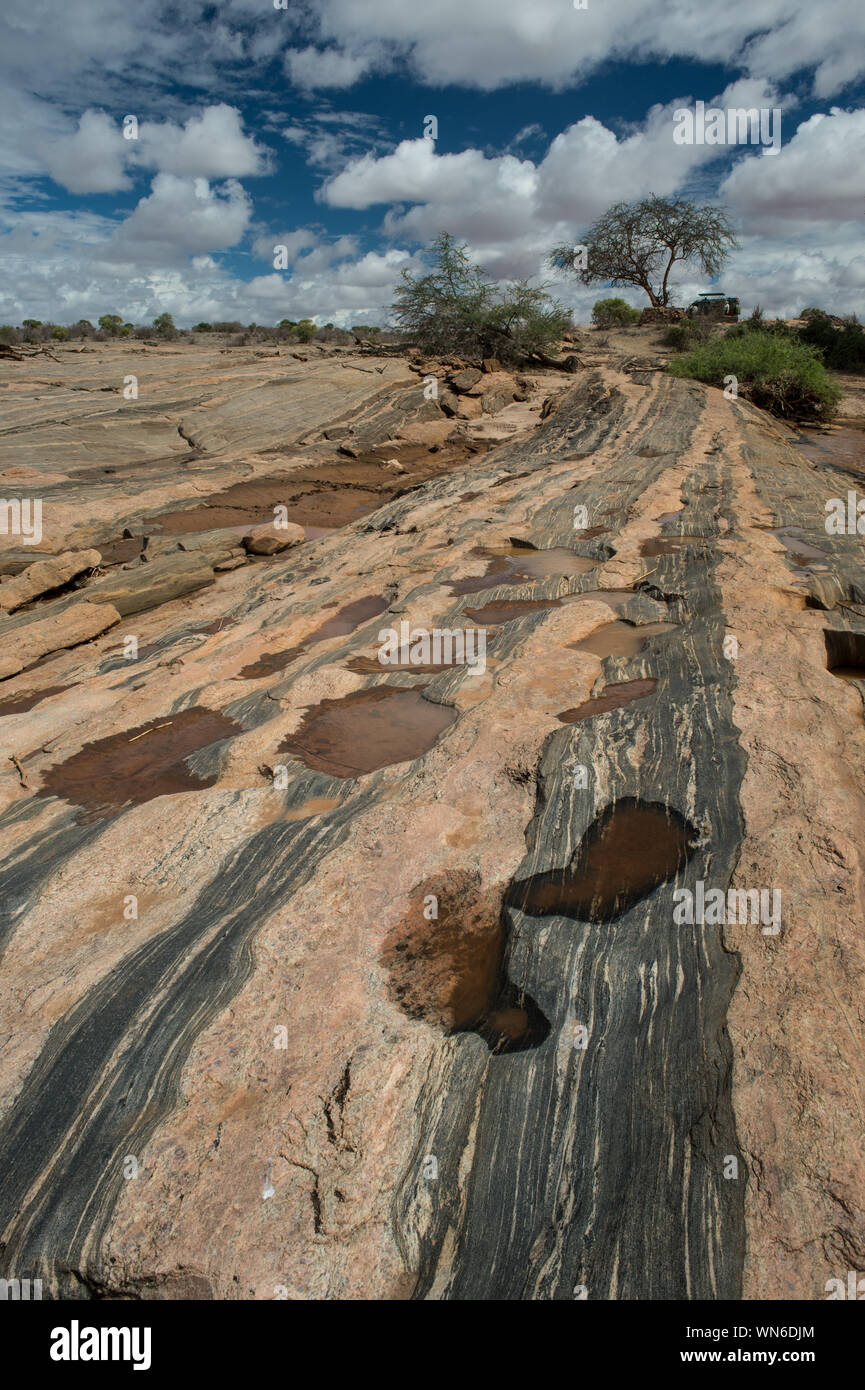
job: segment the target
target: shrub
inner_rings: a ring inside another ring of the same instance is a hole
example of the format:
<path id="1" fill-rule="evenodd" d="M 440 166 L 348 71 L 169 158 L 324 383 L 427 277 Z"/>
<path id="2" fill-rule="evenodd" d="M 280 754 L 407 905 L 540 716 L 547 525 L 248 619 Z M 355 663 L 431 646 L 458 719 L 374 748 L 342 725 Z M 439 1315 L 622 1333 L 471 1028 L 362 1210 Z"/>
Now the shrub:
<path id="1" fill-rule="evenodd" d="M 11 325 L 2 325 L 0 328 L 0 342 L 11 345 L 17 343 L 20 339 L 20 335 L 17 329 Z"/>
<path id="2" fill-rule="evenodd" d="M 427 251 L 432 260 L 431 272 L 419 277 L 404 269 L 392 309 L 396 325 L 421 351 L 431 354 L 452 354 L 475 361 L 494 356 L 506 364 L 520 363 L 558 343 L 570 324 L 570 313 L 551 299 L 542 286 L 532 287 L 524 280 L 505 286 L 496 283 L 468 257 L 466 245 L 458 245 L 448 233 L 442 233 Z"/>
<path id="3" fill-rule="evenodd" d="M 622 297 L 614 297 L 596 301 L 592 310 L 592 323 L 597 327 L 603 329 L 628 326 L 639 321 L 640 317 L 640 311 L 631 307 Z"/>
<path id="4" fill-rule="evenodd" d="M 709 339 L 713 335 L 711 324 L 705 317 L 691 319 L 684 319 L 679 323 L 668 327 L 660 340 L 663 345 L 672 348 L 677 351 L 686 351 Z"/>
<path id="5" fill-rule="evenodd" d="M 304 318 L 295 325 L 294 331 L 301 343 L 308 343 L 312 338 L 316 331 L 316 325 L 309 319 Z"/>
<path id="6" fill-rule="evenodd" d="M 742 322 L 729 328 L 726 336 L 732 338 L 746 336 L 755 332 L 772 334 L 783 339 L 792 339 L 796 336 L 795 331 L 783 319 L 767 320 L 763 318 L 758 305 L 751 316 Z"/>
<path id="7" fill-rule="evenodd" d="M 172 315 L 169 313 L 162 313 L 153 320 L 152 330 L 160 337 L 172 339 L 177 337 L 177 331 L 175 327 Z"/>
<path id="8" fill-rule="evenodd" d="M 865 373 L 865 328 L 853 318 L 838 326 L 826 315 L 816 310 L 798 334 L 800 341 L 820 350 L 826 365 L 834 370 L 852 373 Z"/>
<path id="9" fill-rule="evenodd" d="M 824 421 L 832 416 L 841 394 L 840 388 L 829 377 L 816 351 L 792 335 L 788 340 L 774 332 L 752 330 L 743 332 L 733 330 L 722 336 L 716 336 L 670 363 L 667 369 L 674 376 L 691 378 L 722 388 L 728 375 L 736 377 L 738 393 L 758 406 L 784 418 Z"/>
<path id="10" fill-rule="evenodd" d="M 194 332 L 213 332 L 213 325 L 206 322 L 202 322 L 195 325 L 192 330 Z"/>
<path id="11" fill-rule="evenodd" d="M 50 335 L 53 340 L 58 341 L 66 341 L 70 338 L 69 329 L 61 325 L 52 326 Z"/>
<path id="12" fill-rule="evenodd" d="M 112 336 L 117 336 L 122 328 L 124 322 L 121 316 L 114 314 L 105 314 L 99 317 L 98 323 L 100 330 Z"/>

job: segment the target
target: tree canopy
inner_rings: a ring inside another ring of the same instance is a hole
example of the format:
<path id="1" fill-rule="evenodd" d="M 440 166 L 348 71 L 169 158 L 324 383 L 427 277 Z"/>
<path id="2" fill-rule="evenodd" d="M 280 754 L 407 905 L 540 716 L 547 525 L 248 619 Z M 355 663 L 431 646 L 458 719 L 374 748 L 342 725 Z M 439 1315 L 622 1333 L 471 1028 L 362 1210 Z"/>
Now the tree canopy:
<path id="1" fill-rule="evenodd" d="M 445 231 L 427 249 L 433 266 L 427 275 L 417 276 L 405 269 L 391 311 L 397 328 L 425 351 L 473 358 L 496 357 L 503 361 L 519 362 L 558 341 L 570 325 L 570 313 L 550 298 L 543 286 L 532 287 L 527 281 L 515 281 L 505 286 L 496 283 L 469 258 L 466 245 L 460 245 Z"/>
<path id="2" fill-rule="evenodd" d="M 697 263 L 705 275 L 713 277 L 719 273 L 731 248 L 738 245 L 726 212 L 718 206 L 701 206 L 687 199 L 667 199 L 652 195 L 639 201 L 615 204 L 593 224 L 580 247 L 567 243 L 554 248 L 549 259 L 556 268 L 574 272 L 583 284 L 634 285 L 644 290 L 652 306 L 667 306 L 670 301 L 670 276 L 676 264 Z"/>

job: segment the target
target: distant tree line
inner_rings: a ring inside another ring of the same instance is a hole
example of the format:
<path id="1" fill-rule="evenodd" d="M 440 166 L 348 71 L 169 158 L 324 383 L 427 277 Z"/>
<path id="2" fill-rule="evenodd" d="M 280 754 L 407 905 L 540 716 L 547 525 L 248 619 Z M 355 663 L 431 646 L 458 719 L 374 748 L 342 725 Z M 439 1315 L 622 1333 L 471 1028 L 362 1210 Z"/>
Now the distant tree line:
<path id="1" fill-rule="evenodd" d="M 114 312 L 99 316 L 96 324 L 86 318 L 67 325 L 27 318 L 18 325 L 0 325 L 0 342 L 8 344 L 44 344 L 92 340 L 100 342 L 127 339 L 195 342 L 204 334 L 213 333 L 229 336 L 235 346 L 259 342 L 281 342 L 302 344 L 312 342 L 352 345 L 359 339 L 372 342 L 393 340 L 393 336 L 379 326 L 357 325 L 350 330 L 336 328 L 332 322 L 320 327 L 310 317 L 298 320 L 282 319 L 277 325 L 245 324 L 240 321 L 200 322 L 190 329 L 177 328 L 170 313 L 161 313 L 149 324 L 133 324 Z"/>

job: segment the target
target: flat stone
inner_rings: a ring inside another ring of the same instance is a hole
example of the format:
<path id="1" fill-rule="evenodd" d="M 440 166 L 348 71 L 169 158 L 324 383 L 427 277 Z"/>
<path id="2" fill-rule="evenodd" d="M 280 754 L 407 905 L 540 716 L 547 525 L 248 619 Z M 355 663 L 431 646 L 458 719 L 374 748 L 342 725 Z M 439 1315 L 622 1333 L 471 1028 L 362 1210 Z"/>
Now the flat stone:
<path id="1" fill-rule="evenodd" d="M 99 551 L 94 549 L 75 552 L 66 552 L 50 559 L 37 561 L 13 579 L 0 585 L 0 609 L 11 612 L 44 594 L 60 588 L 81 574 L 98 566 L 101 558 Z"/>
<path id="2" fill-rule="evenodd" d="M 120 621 L 121 613 L 110 604 L 85 602 L 70 605 L 63 611 L 43 620 L 23 625 L 3 636 L 3 650 L 0 656 L 0 679 L 7 679 L 42 658 L 58 650 L 70 648 L 92 639 Z"/>

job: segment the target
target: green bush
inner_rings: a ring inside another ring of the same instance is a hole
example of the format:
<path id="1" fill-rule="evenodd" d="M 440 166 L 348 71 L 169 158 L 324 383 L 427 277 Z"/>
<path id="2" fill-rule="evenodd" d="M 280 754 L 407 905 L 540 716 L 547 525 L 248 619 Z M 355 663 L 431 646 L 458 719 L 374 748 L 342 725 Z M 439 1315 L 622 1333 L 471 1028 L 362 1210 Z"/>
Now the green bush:
<path id="1" fill-rule="evenodd" d="M 828 375 L 816 350 L 792 336 L 788 339 L 774 332 L 753 330 L 742 332 L 732 330 L 722 337 L 715 337 L 669 364 L 667 371 L 674 376 L 691 378 L 722 388 L 726 377 L 736 377 L 738 394 L 774 414 L 786 418 L 822 421 L 830 418 L 842 393 L 839 387 Z"/>
<path id="2" fill-rule="evenodd" d="M 749 318 L 740 323 L 729 328 L 726 337 L 738 337 L 756 332 L 773 334 L 785 339 L 794 339 L 795 331 L 782 319 L 768 320 L 763 317 L 759 304 L 753 311 Z"/>
<path id="3" fill-rule="evenodd" d="M 834 370 L 852 373 L 865 373 L 865 328 L 853 318 L 838 326 L 826 315 L 817 311 L 810 316 L 806 326 L 798 332 L 800 341 L 820 350 L 825 364 Z"/>
<path id="4" fill-rule="evenodd" d="M 171 313 L 164 312 L 155 318 L 152 325 L 152 330 L 159 336 L 164 338 L 173 339 L 178 336 Z"/>
<path id="5" fill-rule="evenodd" d="M 702 317 L 693 319 L 684 319 L 679 323 L 668 327 L 661 339 L 662 344 L 677 351 L 687 351 L 708 340 L 712 335 L 712 327 L 710 321 Z"/>
<path id="6" fill-rule="evenodd" d="M 70 335 L 67 327 L 59 325 L 52 326 L 50 335 L 53 340 L 58 341 L 67 341 Z"/>
<path id="7" fill-rule="evenodd" d="M 442 233 L 426 251 L 433 264 L 428 274 L 416 276 L 404 268 L 392 308 L 393 322 L 406 339 L 426 353 L 456 355 L 474 363 L 493 356 L 506 365 L 520 364 L 558 344 L 570 325 L 570 312 L 550 298 L 543 285 L 531 286 L 526 280 L 500 285 L 470 259 L 466 244 L 458 244 L 450 234 Z"/>
<path id="8" fill-rule="evenodd" d="M 193 332 L 213 332 L 213 325 L 207 322 L 200 322 L 193 327 Z"/>
<path id="9" fill-rule="evenodd" d="M 632 308 L 622 297 L 613 297 L 596 301 L 592 310 L 592 323 L 597 327 L 602 329 L 629 326 L 639 321 L 641 316 L 639 310 Z"/>

